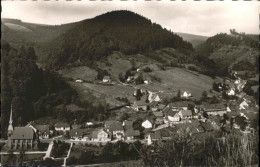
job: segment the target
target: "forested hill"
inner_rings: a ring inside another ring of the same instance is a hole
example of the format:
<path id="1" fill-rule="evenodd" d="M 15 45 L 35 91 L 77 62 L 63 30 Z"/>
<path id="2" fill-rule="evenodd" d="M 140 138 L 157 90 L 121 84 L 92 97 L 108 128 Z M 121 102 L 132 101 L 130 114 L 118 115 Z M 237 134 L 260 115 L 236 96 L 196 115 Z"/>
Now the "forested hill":
<path id="1" fill-rule="evenodd" d="M 192 45 L 188 42 L 184 41 L 181 37 L 163 28 L 159 25 L 144 17 L 129 11 L 113 11 L 98 16 L 92 19 L 85 20 L 56 39 L 45 47 L 49 53 L 46 62 L 49 67 L 60 68 L 77 60 L 84 63 L 88 63 L 100 59 L 109 55 L 111 51 L 119 51 L 126 54 L 132 54 L 145 52 L 149 50 L 154 50 L 166 47 L 170 47 L 181 50 L 188 50 L 192 51 L 193 49 Z"/>
<path id="2" fill-rule="evenodd" d="M 214 61 L 217 67 L 222 68 L 230 68 L 230 67 L 234 70 L 242 71 L 243 70 L 255 71 L 258 66 L 257 64 L 259 59 L 259 52 L 258 47 L 259 41 L 256 35 L 249 35 L 242 33 L 238 33 L 234 30 L 230 30 L 231 34 L 221 33 L 209 38 L 203 43 L 196 47 L 196 51 L 202 60 L 208 58 Z"/>

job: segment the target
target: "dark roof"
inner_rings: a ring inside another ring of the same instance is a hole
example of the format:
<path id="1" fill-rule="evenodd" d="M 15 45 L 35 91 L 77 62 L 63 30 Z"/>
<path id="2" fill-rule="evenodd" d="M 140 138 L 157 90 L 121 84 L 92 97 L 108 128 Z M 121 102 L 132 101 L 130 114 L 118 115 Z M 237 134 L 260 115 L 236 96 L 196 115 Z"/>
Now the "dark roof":
<path id="1" fill-rule="evenodd" d="M 140 132 L 137 130 L 128 130 L 125 132 L 125 136 L 128 137 L 136 136 L 140 136 Z"/>
<path id="2" fill-rule="evenodd" d="M 11 139 L 33 139 L 33 135 L 34 133 L 32 129 L 33 128 L 27 127 L 15 127 L 13 133 L 11 137 Z"/>
<path id="3" fill-rule="evenodd" d="M 152 140 L 159 140 L 161 137 L 160 133 L 156 132 L 154 133 L 150 133 L 150 136 Z"/>
<path id="4" fill-rule="evenodd" d="M 69 135 L 72 137 L 82 137 L 84 133 L 84 130 L 82 129 L 73 129 L 69 131 Z"/>
<path id="5" fill-rule="evenodd" d="M 133 121 L 126 120 L 125 122 L 124 120 L 124 126 L 125 130 L 133 129 Z"/>
<path id="6" fill-rule="evenodd" d="M 215 104 L 204 104 L 203 107 L 205 110 L 209 110 L 213 109 L 213 110 L 217 109 L 221 109 L 225 110 L 226 108 L 223 103 L 219 103 Z"/>
<path id="7" fill-rule="evenodd" d="M 166 113 L 172 110 L 170 107 L 165 107 L 163 110 L 164 113 Z"/>
<path id="8" fill-rule="evenodd" d="M 192 114 L 191 110 L 182 110 L 180 111 L 183 117 L 190 116 L 192 116 Z"/>
<path id="9" fill-rule="evenodd" d="M 112 136 L 111 133 L 103 129 L 99 129 L 92 131 L 92 132 L 90 136 L 92 138 L 97 139 L 98 132 L 99 134 L 102 130 L 103 131 L 108 134 L 108 138 L 110 138 Z"/>
<path id="10" fill-rule="evenodd" d="M 70 127 L 68 123 L 64 123 L 60 122 L 62 123 L 56 123 L 55 126 L 57 128 L 66 127 Z"/>
<path id="11" fill-rule="evenodd" d="M 158 107 L 158 109 L 163 110 L 165 108 L 165 104 L 159 104 Z"/>
<path id="12" fill-rule="evenodd" d="M 141 101 L 136 101 L 134 104 L 134 105 L 139 106 L 146 106 L 148 104 L 143 100 L 139 100 Z"/>
<path id="13" fill-rule="evenodd" d="M 49 133 L 50 127 L 49 125 L 33 125 L 33 127 L 34 127 L 41 133 Z"/>
<path id="14" fill-rule="evenodd" d="M 157 117 L 163 117 L 163 113 L 161 112 L 153 112 L 153 114 Z"/>
<path id="15" fill-rule="evenodd" d="M 188 107 L 188 102 L 186 101 L 178 101 L 180 102 L 169 103 L 169 106 L 172 107 Z"/>
<path id="16" fill-rule="evenodd" d="M 175 116 L 176 113 L 177 115 L 178 111 L 173 111 L 171 110 L 169 111 L 166 113 L 164 113 L 168 116 L 172 116 L 171 117 Z"/>
<path id="17" fill-rule="evenodd" d="M 155 107 L 159 104 L 158 103 L 157 101 L 153 101 L 148 105 L 151 107 Z"/>
<path id="18" fill-rule="evenodd" d="M 124 130 L 122 124 L 119 122 L 115 122 L 111 124 L 108 128 L 110 131 L 115 131 Z"/>

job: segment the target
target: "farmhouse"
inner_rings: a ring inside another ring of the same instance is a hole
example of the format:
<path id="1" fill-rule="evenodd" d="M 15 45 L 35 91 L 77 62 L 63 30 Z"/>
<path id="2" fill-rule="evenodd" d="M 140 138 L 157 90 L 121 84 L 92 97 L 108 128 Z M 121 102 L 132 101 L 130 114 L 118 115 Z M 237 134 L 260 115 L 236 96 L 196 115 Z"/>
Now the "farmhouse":
<path id="1" fill-rule="evenodd" d="M 183 110 L 187 110 L 188 108 L 188 102 L 184 101 L 178 101 L 180 102 L 169 103 L 168 106 L 172 108 L 174 111 Z"/>
<path id="2" fill-rule="evenodd" d="M 239 103 L 239 108 L 240 110 L 245 109 L 247 109 L 249 106 L 250 105 L 246 102 L 248 101 L 243 100 L 242 102 L 242 99 Z"/>
<path id="3" fill-rule="evenodd" d="M 147 111 L 147 107 L 148 109 L 146 102 L 143 100 L 139 100 L 141 101 L 135 101 L 133 105 L 133 109 L 135 109 L 137 111 L 144 110 L 142 111 Z"/>
<path id="4" fill-rule="evenodd" d="M 91 137 L 92 137 L 92 141 L 106 142 L 111 141 L 112 135 L 111 133 L 104 130 L 105 129 L 99 129 L 101 130 L 97 130 L 93 131 Z"/>
<path id="5" fill-rule="evenodd" d="M 123 139 L 124 133 L 124 129 L 121 122 L 117 121 L 107 121 L 107 124 L 106 122 L 105 127 L 107 131 L 112 133 L 113 138 L 118 139 Z"/>
<path id="6" fill-rule="evenodd" d="M 217 103 L 219 104 L 205 104 L 201 106 L 203 110 L 204 111 L 209 115 L 216 115 L 223 116 L 226 112 L 226 107 L 221 103 Z"/>
<path id="7" fill-rule="evenodd" d="M 140 132 L 137 130 L 135 130 L 131 129 L 133 130 L 128 130 L 125 132 L 125 136 L 126 140 L 131 140 L 138 139 L 140 135 Z"/>
<path id="8" fill-rule="evenodd" d="M 30 126 L 34 127 L 33 129 L 36 134 L 37 134 L 40 139 L 48 139 L 50 136 L 50 132 L 51 134 L 50 130 L 50 126 L 48 125 L 38 125 L 34 124 Z"/>
<path id="9" fill-rule="evenodd" d="M 178 114 L 182 120 L 192 119 L 190 118 L 192 118 L 192 114 L 191 110 L 182 110 L 178 112 Z"/>
<path id="10" fill-rule="evenodd" d="M 83 134 L 84 130 L 82 129 L 72 129 L 68 131 L 68 133 L 71 139 L 77 140 L 81 140 L 83 138 L 84 132 Z"/>
<path id="11" fill-rule="evenodd" d="M 56 123 L 55 126 L 54 125 L 56 131 L 66 131 L 70 130 L 70 125 L 66 123 Z"/>
<path id="12" fill-rule="evenodd" d="M 227 95 L 232 96 L 236 95 L 235 94 L 235 90 L 236 89 L 232 88 L 227 91 Z"/>

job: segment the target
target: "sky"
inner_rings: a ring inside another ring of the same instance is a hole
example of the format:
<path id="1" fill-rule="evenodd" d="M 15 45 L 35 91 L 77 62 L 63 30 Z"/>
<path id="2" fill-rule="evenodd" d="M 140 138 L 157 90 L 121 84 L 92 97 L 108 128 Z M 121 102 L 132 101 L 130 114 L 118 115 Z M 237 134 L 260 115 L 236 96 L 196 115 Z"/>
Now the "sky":
<path id="1" fill-rule="evenodd" d="M 244 32 L 250 34 L 259 34 L 259 21 L 260 1 L 233 1 L 229 0 L 221 1 L 190 1 L 192 0 L 182 1 L 179 0 L 175 1 L 165 0 L 157 1 L 153 0 L 149 1 L 140 0 L 136 1 L 132 0 L 124 1 L 117 0 L 109 1 L 88 1 L 90 0 L 80 1 L 75 0 L 73 1 L 57 0 L 45 1 L 41 0 L 35 1 L 28 1 L 2 1 L 2 18 L 10 18 L 19 19 L 25 22 L 37 23 L 55 25 L 63 24 L 82 20 L 95 17 L 95 16 L 114 10 L 129 10 L 137 13 L 147 18 L 151 19 L 151 21 L 159 24 L 163 27 L 171 30 L 175 32 L 180 32 L 208 36 L 212 36 L 220 32 L 229 33 L 229 29 L 235 29 L 239 32 Z"/>

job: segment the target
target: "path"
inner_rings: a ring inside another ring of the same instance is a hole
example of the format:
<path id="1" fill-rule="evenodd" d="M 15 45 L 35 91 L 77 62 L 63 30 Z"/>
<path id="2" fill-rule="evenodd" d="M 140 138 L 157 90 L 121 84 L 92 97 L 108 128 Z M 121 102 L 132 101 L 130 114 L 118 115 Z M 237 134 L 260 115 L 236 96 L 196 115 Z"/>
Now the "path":
<path id="1" fill-rule="evenodd" d="M 50 144 L 49 142 L 49 145 L 45 155 L 43 158 L 44 161 L 46 158 L 50 158 L 51 151 L 54 144 L 53 140 Z"/>
<path id="2" fill-rule="evenodd" d="M 25 154 L 46 154 L 46 151 L 27 151 L 25 152 L 23 153 Z M 10 154 L 10 152 L 0 152 L 0 155 L 6 155 Z M 20 154 L 20 152 L 11 152 L 14 154 Z"/>
<path id="3" fill-rule="evenodd" d="M 62 166 L 66 166 L 66 162 L 69 157 L 73 144 L 72 142 L 71 144 L 67 155 L 64 159 L 64 162 Z"/>

